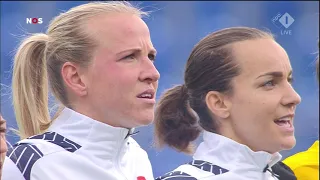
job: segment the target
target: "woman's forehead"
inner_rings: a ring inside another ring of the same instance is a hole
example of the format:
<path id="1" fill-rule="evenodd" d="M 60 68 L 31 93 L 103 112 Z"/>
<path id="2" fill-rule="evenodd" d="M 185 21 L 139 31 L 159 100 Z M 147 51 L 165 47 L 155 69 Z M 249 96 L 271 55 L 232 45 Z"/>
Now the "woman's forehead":
<path id="1" fill-rule="evenodd" d="M 269 71 L 278 71 L 286 73 L 286 71 L 291 71 L 291 65 L 287 54 L 285 50 L 278 44 L 274 40 L 270 39 L 261 39 L 257 40 L 244 41 L 239 43 L 236 43 L 232 46 L 233 50 L 233 56 L 241 68 L 241 72 L 250 73 L 250 74 L 257 73 L 265 73 Z"/>

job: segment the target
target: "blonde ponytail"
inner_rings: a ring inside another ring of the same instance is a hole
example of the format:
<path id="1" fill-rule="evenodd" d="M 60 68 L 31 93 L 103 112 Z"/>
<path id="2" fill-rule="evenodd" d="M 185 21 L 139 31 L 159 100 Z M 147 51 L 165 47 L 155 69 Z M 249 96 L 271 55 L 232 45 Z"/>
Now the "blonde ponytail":
<path id="1" fill-rule="evenodd" d="M 37 134 L 38 134 L 47 129 L 50 124 L 50 117 L 48 109 L 48 83 L 46 62 L 45 51 L 48 38 L 47 34 L 35 34 L 23 40 L 15 56 L 14 61 L 12 81 L 13 103 L 14 109 L 19 130 L 19 134 L 21 139 Z"/>

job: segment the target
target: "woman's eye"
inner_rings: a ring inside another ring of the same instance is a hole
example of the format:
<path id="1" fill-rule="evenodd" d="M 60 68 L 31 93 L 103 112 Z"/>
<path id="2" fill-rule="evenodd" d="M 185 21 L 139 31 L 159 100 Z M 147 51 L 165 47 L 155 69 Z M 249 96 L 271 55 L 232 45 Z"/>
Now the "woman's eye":
<path id="1" fill-rule="evenodd" d="M 294 80 L 291 76 L 289 79 L 288 77 L 288 82 L 291 84 L 293 84 Z"/>
<path id="2" fill-rule="evenodd" d="M 155 61 L 156 56 L 153 54 L 149 54 L 148 57 L 151 61 Z"/>
<path id="3" fill-rule="evenodd" d="M 131 55 L 126 56 L 123 58 L 121 59 L 134 59 L 135 57 L 135 55 L 133 54 L 129 54 Z"/>
<path id="4" fill-rule="evenodd" d="M 0 128 L 0 134 L 5 134 L 6 133 L 6 129 L 4 128 Z"/>
<path id="5" fill-rule="evenodd" d="M 271 87 L 275 86 L 275 83 L 272 79 L 271 81 L 268 81 L 262 85 L 265 87 Z"/>

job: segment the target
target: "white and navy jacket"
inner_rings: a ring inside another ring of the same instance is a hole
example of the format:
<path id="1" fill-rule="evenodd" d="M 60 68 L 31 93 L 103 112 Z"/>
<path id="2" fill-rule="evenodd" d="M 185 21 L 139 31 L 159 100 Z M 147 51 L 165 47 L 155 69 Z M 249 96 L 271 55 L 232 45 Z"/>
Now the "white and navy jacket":
<path id="1" fill-rule="evenodd" d="M 70 109 L 65 108 L 46 133 L 28 138 L 20 141 L 9 150 L 3 166 L 3 175 L 2 180 L 153 180 L 152 168 L 147 153 L 129 136 L 130 130 L 123 128 L 116 128 L 92 119 Z"/>
<path id="2" fill-rule="evenodd" d="M 204 141 L 198 147 L 193 157 L 193 161 L 187 164 L 182 165 L 173 171 L 168 173 L 163 176 L 157 178 L 156 180 L 278 180 L 277 175 L 272 172 L 271 167 L 279 161 L 282 157 L 279 153 L 271 154 L 264 152 L 254 152 L 248 147 L 223 136 L 217 134 L 204 131 L 203 137 Z"/>

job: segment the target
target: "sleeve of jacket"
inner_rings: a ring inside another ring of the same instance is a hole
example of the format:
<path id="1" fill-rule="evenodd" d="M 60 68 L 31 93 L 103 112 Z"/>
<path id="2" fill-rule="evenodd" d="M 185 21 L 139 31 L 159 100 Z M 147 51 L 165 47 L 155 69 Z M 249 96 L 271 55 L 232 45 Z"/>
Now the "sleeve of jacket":
<path id="1" fill-rule="evenodd" d="M 157 178 L 154 180 L 248 180 L 248 179 L 236 174 L 231 172 L 219 175 L 213 175 L 205 176 L 197 178 L 190 175 L 185 172 L 179 171 L 173 171 Z"/>
<path id="2" fill-rule="evenodd" d="M 113 174 L 112 170 L 109 170 L 109 173 L 105 173 L 105 169 L 101 168 L 92 168 L 95 164 L 80 156 L 70 155 L 70 153 L 64 151 L 64 152 L 53 153 L 43 157 L 35 163 L 30 174 L 31 174 L 31 180 L 96 180 L 100 179 L 113 180 L 117 179 L 117 175 L 115 171 Z"/>
<path id="3" fill-rule="evenodd" d="M 156 180 L 197 180 L 197 179 L 193 177 L 186 173 L 179 171 L 172 171 L 174 172 L 170 172 L 166 174 L 155 179 Z"/>
<path id="4" fill-rule="evenodd" d="M 2 179 L 0 176 L 0 179 L 5 180 L 25 180 L 24 176 L 22 174 L 16 165 L 10 158 L 6 157 L 5 156 L 5 160 L 3 165 L 2 174 Z"/>
<path id="5" fill-rule="evenodd" d="M 42 153 L 35 145 L 22 143 L 21 144 L 17 144 L 15 145 L 7 151 L 7 154 L 3 168 L 3 179 L 6 180 L 21 180 L 19 179 L 27 180 L 31 180 L 30 172 L 32 171 L 34 163 L 38 160 L 44 155 Z"/>

